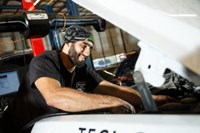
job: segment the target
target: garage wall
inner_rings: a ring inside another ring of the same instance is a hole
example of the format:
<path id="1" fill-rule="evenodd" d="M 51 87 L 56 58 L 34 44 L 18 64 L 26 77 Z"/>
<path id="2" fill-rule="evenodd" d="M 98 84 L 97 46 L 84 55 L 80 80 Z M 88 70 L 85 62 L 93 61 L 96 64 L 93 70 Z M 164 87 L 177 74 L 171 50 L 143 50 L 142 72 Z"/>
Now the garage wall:
<path id="1" fill-rule="evenodd" d="M 0 52 L 4 52 L 13 51 L 15 48 L 14 43 L 12 38 L 12 34 L 10 33 L 6 33 L 4 34 L 0 34 Z"/>
<path id="2" fill-rule="evenodd" d="M 15 51 L 19 52 L 23 50 L 27 50 L 31 49 L 31 46 L 30 39 L 25 39 L 23 35 L 21 33 L 17 32 L 14 32 L 10 33 L 0 33 L 0 53 Z M 46 50 L 51 50 L 50 39 L 49 41 L 49 37 L 48 35 L 42 38 L 43 40 L 44 46 Z"/>

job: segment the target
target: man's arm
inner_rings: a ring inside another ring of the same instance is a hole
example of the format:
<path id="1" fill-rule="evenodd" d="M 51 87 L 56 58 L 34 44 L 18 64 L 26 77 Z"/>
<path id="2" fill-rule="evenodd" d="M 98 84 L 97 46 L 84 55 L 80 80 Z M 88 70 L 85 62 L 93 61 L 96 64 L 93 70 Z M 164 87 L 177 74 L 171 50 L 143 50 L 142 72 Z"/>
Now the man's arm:
<path id="1" fill-rule="evenodd" d="M 119 98 L 107 95 L 97 94 L 86 93 L 78 91 L 72 88 L 66 87 L 61 87 L 60 82 L 54 79 L 47 77 L 41 77 L 35 81 L 35 84 L 38 89 L 44 98 L 47 104 L 48 105 L 59 109 L 64 111 L 71 112 L 88 111 L 93 110 L 106 109 L 110 109 L 114 113 L 134 113 L 134 107 L 127 102 Z"/>
<path id="2" fill-rule="evenodd" d="M 135 106 L 139 106 L 141 103 L 141 98 L 139 92 L 135 90 L 134 89 L 127 86 L 120 86 L 112 83 L 105 80 L 104 80 L 95 88 L 94 92 L 99 94 L 108 95 L 109 95 L 120 98 L 126 101 Z"/>

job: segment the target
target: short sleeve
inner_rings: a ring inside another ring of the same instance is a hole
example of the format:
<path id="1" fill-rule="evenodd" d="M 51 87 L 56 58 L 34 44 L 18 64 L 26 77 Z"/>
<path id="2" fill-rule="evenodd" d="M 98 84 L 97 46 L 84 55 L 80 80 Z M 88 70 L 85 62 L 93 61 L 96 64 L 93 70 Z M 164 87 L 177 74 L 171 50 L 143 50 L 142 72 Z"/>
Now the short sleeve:
<path id="1" fill-rule="evenodd" d="M 29 68 L 30 84 L 33 88 L 34 87 L 34 83 L 38 78 L 43 77 L 49 77 L 55 79 L 59 81 L 59 70 L 56 66 L 54 61 L 52 59 L 48 59 L 48 57 L 42 56 L 38 57 L 34 57 L 30 64 Z"/>

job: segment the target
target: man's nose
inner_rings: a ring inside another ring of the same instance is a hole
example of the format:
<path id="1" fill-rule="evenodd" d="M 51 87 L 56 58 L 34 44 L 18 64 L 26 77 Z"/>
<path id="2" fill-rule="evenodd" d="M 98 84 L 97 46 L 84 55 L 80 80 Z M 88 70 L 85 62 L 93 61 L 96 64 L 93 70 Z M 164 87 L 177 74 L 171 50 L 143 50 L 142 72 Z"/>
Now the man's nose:
<path id="1" fill-rule="evenodd" d="M 85 56 L 89 56 L 90 54 L 90 47 L 88 46 L 86 46 L 83 51 L 83 53 Z"/>

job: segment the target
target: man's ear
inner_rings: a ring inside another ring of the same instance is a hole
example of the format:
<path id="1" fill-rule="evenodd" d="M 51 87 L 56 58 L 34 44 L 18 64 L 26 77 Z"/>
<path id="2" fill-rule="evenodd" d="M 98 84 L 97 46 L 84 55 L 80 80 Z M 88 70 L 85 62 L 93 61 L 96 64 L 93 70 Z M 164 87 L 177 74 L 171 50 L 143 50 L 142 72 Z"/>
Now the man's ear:
<path id="1" fill-rule="evenodd" d="M 64 42 L 62 47 L 71 47 L 71 43 L 70 45 L 71 42 L 65 42 L 65 44 Z"/>
<path id="2" fill-rule="evenodd" d="M 65 51 L 65 53 L 68 53 L 69 50 L 72 45 L 72 43 L 70 42 L 66 42 L 63 44 L 62 51 Z"/>
<path id="3" fill-rule="evenodd" d="M 67 45 L 69 47 L 71 47 L 72 43 L 73 42 L 69 42 L 64 44 Z"/>

